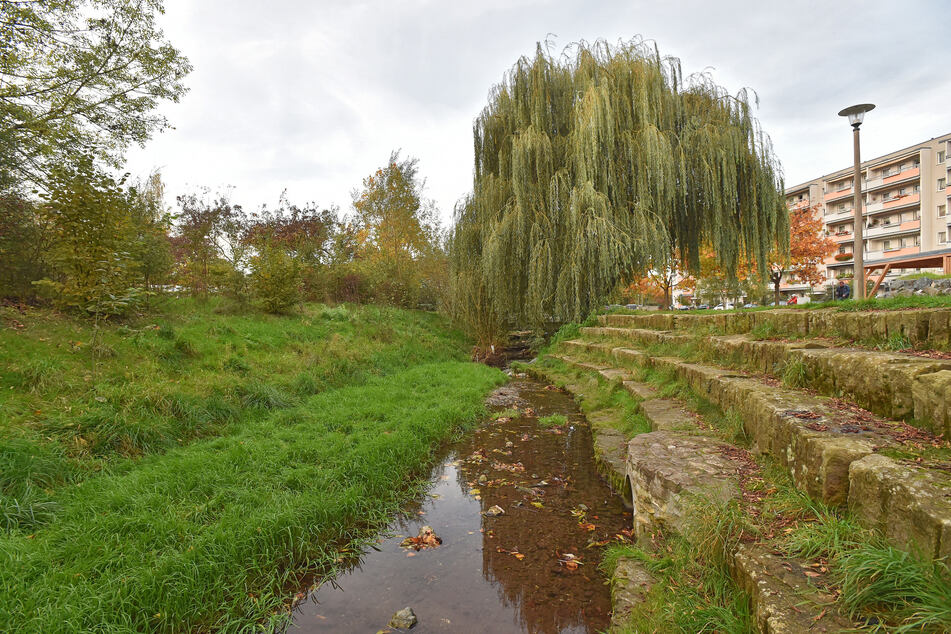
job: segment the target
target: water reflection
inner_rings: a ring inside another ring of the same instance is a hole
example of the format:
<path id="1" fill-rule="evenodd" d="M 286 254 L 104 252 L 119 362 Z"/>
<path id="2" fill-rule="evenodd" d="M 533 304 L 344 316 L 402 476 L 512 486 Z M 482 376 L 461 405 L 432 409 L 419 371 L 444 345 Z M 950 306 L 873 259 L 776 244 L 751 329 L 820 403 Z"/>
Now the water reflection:
<path id="1" fill-rule="evenodd" d="M 623 508 L 597 474 L 593 462 L 590 431 L 581 425 L 575 404 L 564 394 L 545 390 L 537 383 L 527 381 L 510 384 L 509 402 L 516 398 L 539 415 L 563 413 L 575 424 L 553 431 L 540 428 L 534 417 L 520 417 L 507 422 L 489 422 L 453 447 L 434 472 L 428 498 L 411 511 L 417 515 L 394 522 L 392 535 L 383 539 L 351 569 L 337 578 L 335 587 L 327 583 L 296 609 L 292 632 L 378 632 L 398 609 L 411 605 L 420 620 L 413 632 L 595 632 L 608 627 L 610 612 L 609 590 L 597 569 L 600 549 L 589 545 L 611 538 L 629 523 Z M 444 542 L 439 548 L 415 553 L 398 547 L 404 536 L 416 535 L 423 524 L 431 525 Z M 580 565 L 572 571 L 558 560 L 568 553 L 580 558 Z M 487 517 L 482 514 L 495 504 L 506 511 L 500 517 Z"/>

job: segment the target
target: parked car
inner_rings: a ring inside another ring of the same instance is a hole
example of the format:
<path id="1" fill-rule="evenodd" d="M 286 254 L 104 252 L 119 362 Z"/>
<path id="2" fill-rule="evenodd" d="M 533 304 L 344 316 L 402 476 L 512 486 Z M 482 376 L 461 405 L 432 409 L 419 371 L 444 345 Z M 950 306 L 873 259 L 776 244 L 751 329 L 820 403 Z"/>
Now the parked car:
<path id="1" fill-rule="evenodd" d="M 698 311 L 699 310 L 707 310 L 711 308 L 710 305 L 706 304 L 701 304 L 697 306 Z"/>
<path id="2" fill-rule="evenodd" d="M 734 305 L 729 303 L 723 304 L 721 304 L 723 303 L 719 304 L 712 309 L 717 310 L 732 310 L 734 307 Z"/>
<path id="3" fill-rule="evenodd" d="M 743 308 L 755 308 L 759 306 L 755 303 L 747 303 L 743 305 Z"/>

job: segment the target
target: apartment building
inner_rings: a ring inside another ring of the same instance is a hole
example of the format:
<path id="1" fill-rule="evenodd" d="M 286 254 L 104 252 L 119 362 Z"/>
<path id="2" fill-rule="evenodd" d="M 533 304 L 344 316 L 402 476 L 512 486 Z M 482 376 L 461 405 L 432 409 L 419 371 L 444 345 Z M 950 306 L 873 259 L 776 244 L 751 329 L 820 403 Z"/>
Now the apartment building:
<path id="1" fill-rule="evenodd" d="M 863 162 L 861 166 L 861 192 L 863 200 L 863 236 L 865 265 L 896 257 L 951 248 L 951 216 L 947 213 L 951 205 L 951 132 L 924 142 Z M 787 204 L 790 209 L 817 206 L 817 213 L 822 215 L 826 232 L 837 244 L 837 252 L 825 261 L 825 286 L 834 285 L 838 277 L 852 276 L 853 268 L 852 255 L 854 251 L 854 214 L 853 165 L 835 172 L 786 189 Z M 789 292 L 808 291 L 810 287 L 793 283 L 783 286 Z M 904 274 L 905 269 L 892 269 L 888 277 Z"/>

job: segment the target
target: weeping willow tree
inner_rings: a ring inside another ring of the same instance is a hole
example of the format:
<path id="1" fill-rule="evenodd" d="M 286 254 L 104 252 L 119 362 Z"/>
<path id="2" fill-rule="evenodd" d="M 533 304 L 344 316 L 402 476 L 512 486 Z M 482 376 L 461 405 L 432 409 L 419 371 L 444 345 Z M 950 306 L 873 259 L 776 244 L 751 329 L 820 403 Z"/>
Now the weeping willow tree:
<path id="1" fill-rule="evenodd" d="M 703 74 L 683 78 L 678 60 L 664 57 L 640 39 L 614 46 L 603 43 L 575 45 L 555 59 L 539 45 L 534 58 L 522 58 L 490 93 L 489 102 L 474 124 L 475 165 L 473 191 L 457 208 L 450 248 L 453 313 L 484 343 L 489 342 L 486 333 L 504 323 L 521 325 L 576 320 L 586 315 L 626 278 L 667 264 L 675 251 L 688 271 L 698 271 L 701 247 L 712 246 L 722 267 L 731 272 L 743 260 L 767 271 L 767 256 L 773 247 L 786 248 L 788 223 L 778 162 L 753 113 L 748 92 L 732 95 Z"/>

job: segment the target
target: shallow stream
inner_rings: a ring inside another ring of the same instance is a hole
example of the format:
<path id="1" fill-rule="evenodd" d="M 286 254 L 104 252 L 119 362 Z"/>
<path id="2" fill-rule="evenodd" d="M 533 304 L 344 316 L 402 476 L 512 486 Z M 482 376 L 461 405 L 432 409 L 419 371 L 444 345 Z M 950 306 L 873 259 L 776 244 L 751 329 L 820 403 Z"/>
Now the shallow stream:
<path id="1" fill-rule="evenodd" d="M 490 418 L 451 447 L 431 473 L 431 485 L 425 498 L 415 502 L 353 567 L 316 589 L 295 607 L 293 623 L 288 632 L 363 632 L 394 631 L 386 625 L 396 611 L 410 606 L 420 620 L 413 633 L 597 632 L 606 628 L 610 621 L 610 590 L 598 568 L 601 546 L 629 529 L 630 516 L 596 471 L 590 431 L 570 396 L 534 381 L 518 379 L 495 392 L 490 399 L 490 411 L 498 413 L 517 408 L 519 416 Z M 416 537 L 425 524 L 443 541 L 438 547 L 417 550 L 400 546 L 406 537 Z M 553 427 L 540 426 L 538 418 L 554 414 L 566 416 L 567 423 Z M 493 507 L 500 507 L 505 513 L 492 517 Z"/>

